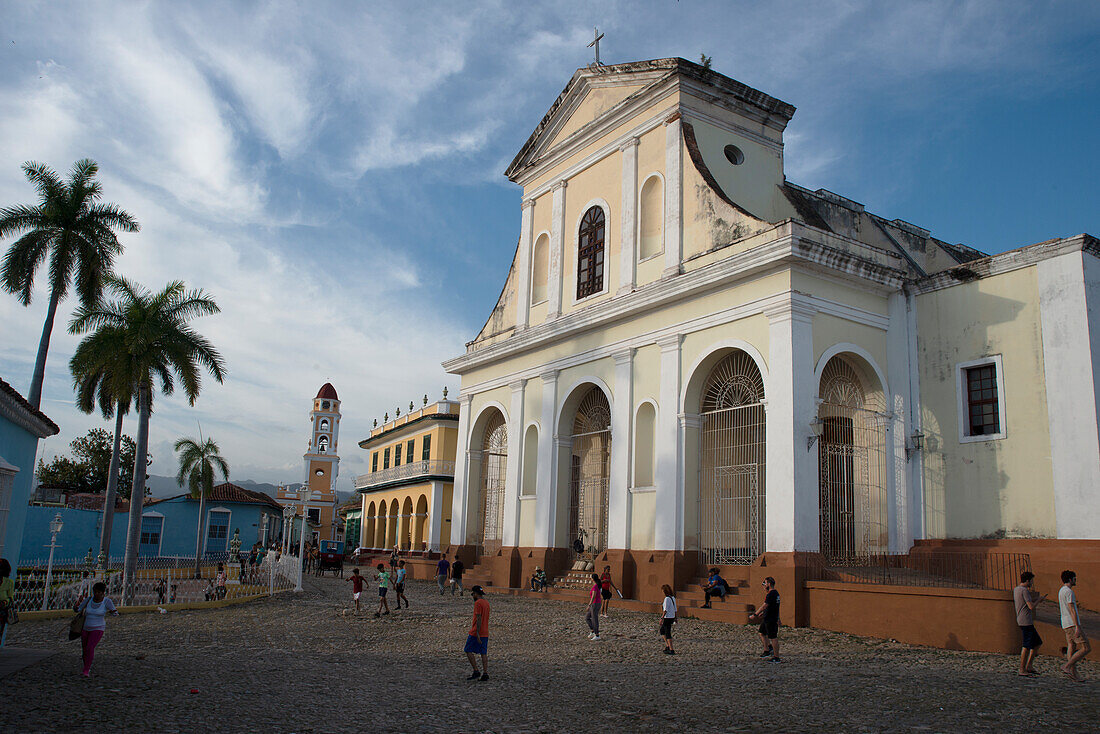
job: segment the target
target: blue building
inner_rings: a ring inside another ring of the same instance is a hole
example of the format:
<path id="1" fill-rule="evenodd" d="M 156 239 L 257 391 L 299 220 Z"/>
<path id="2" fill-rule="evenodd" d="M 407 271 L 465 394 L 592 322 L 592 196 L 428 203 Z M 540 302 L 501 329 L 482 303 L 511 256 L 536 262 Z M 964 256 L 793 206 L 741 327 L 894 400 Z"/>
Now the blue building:
<path id="1" fill-rule="evenodd" d="M 269 545 L 281 537 L 283 518 L 281 505 L 265 493 L 246 489 L 230 483 L 216 485 L 206 501 L 202 526 L 206 555 L 226 553 L 234 531 L 239 530 L 242 550 L 248 551 L 256 541 Z M 199 501 L 186 493 L 169 498 L 147 501 L 143 508 L 139 554 L 145 556 L 194 557 L 199 516 Z M 28 509 L 28 518 L 23 538 L 22 555 L 27 560 L 43 558 L 50 540 L 49 521 L 59 512 L 65 526 L 58 538 L 57 557 L 68 559 L 82 558 L 90 548 L 98 548 L 102 519 L 102 511 L 44 506 L 33 506 Z M 128 512 L 119 509 L 114 517 L 110 554 L 115 559 L 125 554 Z"/>
<path id="2" fill-rule="evenodd" d="M 14 568 L 18 565 L 26 515 L 32 488 L 38 441 L 59 432 L 59 427 L 44 414 L 35 408 L 6 382 L 0 379 L 0 556 L 7 558 Z"/>

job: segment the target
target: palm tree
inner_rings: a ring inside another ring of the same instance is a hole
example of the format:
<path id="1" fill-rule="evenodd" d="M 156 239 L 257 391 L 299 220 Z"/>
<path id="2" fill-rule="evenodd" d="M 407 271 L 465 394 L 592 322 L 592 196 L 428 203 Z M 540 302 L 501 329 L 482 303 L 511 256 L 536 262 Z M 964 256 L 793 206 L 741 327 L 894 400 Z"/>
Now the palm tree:
<path id="1" fill-rule="evenodd" d="M 177 482 L 182 488 L 186 482 L 192 497 L 199 498 L 199 514 L 196 543 L 195 578 L 201 578 L 200 568 L 203 549 L 203 525 L 205 505 L 205 499 L 212 494 L 214 473 L 216 471 L 222 475 L 224 482 L 229 480 L 229 466 L 221 455 L 218 445 L 211 439 L 202 440 L 200 434 L 200 439 L 182 438 L 176 441 L 174 449 L 179 455 L 179 467 L 177 475 Z"/>
<path id="2" fill-rule="evenodd" d="M 89 414 L 95 411 L 97 405 L 105 419 L 115 418 L 115 430 L 104 505 L 100 543 L 101 555 L 109 558 L 114 512 L 118 485 L 123 418 L 129 411 L 133 399 L 134 383 L 133 367 L 125 342 L 125 332 L 117 327 L 102 327 L 82 340 L 69 363 L 77 396 L 77 405 L 80 410 Z"/>
<path id="3" fill-rule="evenodd" d="M 103 284 L 120 299 L 112 303 L 101 302 L 78 309 L 68 327 L 72 334 L 112 328 L 121 330 L 121 345 L 129 356 L 139 420 L 124 568 L 124 602 L 129 603 L 133 597 L 143 500 L 145 495 L 149 426 L 155 381 L 159 383 L 161 393 L 170 396 L 178 379 L 190 404 L 194 405 L 201 389 L 201 371 L 204 367 L 219 382 L 223 382 L 225 370 L 222 358 L 210 343 L 187 323 L 193 318 L 220 312 L 214 300 L 200 290 L 187 291 L 182 281 L 172 281 L 156 294 L 122 277 L 106 275 Z"/>
<path id="4" fill-rule="evenodd" d="M 83 306 L 90 307 L 101 297 L 105 277 L 110 274 L 114 259 L 122 250 L 114 231 L 137 232 L 140 227 L 131 215 L 112 204 L 100 203 L 101 185 L 95 178 L 99 167 L 91 159 L 82 159 L 73 166 L 67 181 L 62 182 L 54 171 L 43 164 L 28 162 L 22 168 L 27 178 L 37 189 L 41 201 L 36 206 L 20 205 L 0 209 L 0 238 L 24 232 L 5 254 L 0 272 L 0 287 L 16 295 L 25 306 L 31 303 L 34 277 L 40 265 L 49 257 L 50 301 L 37 355 L 28 401 L 36 408 L 40 407 L 46 359 L 58 304 L 65 297 L 72 281 Z"/>

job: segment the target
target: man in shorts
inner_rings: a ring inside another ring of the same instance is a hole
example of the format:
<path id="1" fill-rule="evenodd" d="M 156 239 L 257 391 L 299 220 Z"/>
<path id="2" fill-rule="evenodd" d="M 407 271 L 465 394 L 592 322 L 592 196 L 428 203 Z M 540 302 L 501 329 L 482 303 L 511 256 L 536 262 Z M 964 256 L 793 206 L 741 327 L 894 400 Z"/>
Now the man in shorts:
<path id="1" fill-rule="evenodd" d="M 451 588 L 452 597 L 455 590 L 458 587 L 461 597 L 464 593 L 464 588 L 462 584 L 462 579 L 464 571 L 464 566 L 460 559 L 456 556 L 455 560 L 451 565 L 451 579 L 452 581 Z"/>
<path id="2" fill-rule="evenodd" d="M 380 563 L 377 565 L 378 577 L 379 606 L 374 616 L 379 618 L 383 613 L 388 615 L 390 612 L 388 605 L 387 596 L 388 589 L 390 582 L 390 575 L 384 564 Z"/>
<path id="3" fill-rule="evenodd" d="M 761 658 L 770 657 L 771 662 L 780 662 L 778 636 L 780 601 L 780 597 L 775 587 L 775 579 L 769 576 L 761 583 L 765 590 L 765 600 L 763 606 L 750 617 L 751 621 L 760 621 L 759 634 L 765 650 L 760 654 Z"/>
<path id="4" fill-rule="evenodd" d="M 1058 595 L 1062 629 L 1066 638 L 1067 646 L 1066 651 L 1067 661 L 1062 670 L 1070 679 L 1078 682 L 1083 680 L 1077 673 L 1077 662 L 1088 654 L 1091 649 L 1089 641 L 1081 624 L 1074 588 L 1077 581 L 1076 573 L 1071 570 L 1064 570 L 1061 575 L 1063 585 L 1060 589 Z"/>
<path id="5" fill-rule="evenodd" d="M 445 554 L 440 556 L 440 560 L 437 564 L 437 579 L 440 595 L 443 595 L 448 578 L 450 569 L 450 564 Z"/>
<path id="6" fill-rule="evenodd" d="M 469 631 L 464 650 L 473 670 L 466 680 L 475 680 L 488 681 L 487 667 L 488 623 L 490 609 L 488 603 L 484 598 L 484 591 L 480 585 L 474 585 L 471 589 L 471 595 L 474 600 L 474 611 L 472 625 Z M 479 672 L 476 656 L 480 656 L 481 668 Z"/>
<path id="7" fill-rule="evenodd" d="M 1013 594 L 1018 626 L 1020 627 L 1022 638 L 1022 645 L 1018 675 L 1025 677 L 1032 677 L 1038 675 L 1032 665 L 1037 648 L 1043 643 L 1034 626 L 1034 611 L 1037 605 L 1047 597 L 1038 595 L 1033 589 L 1034 574 L 1029 571 L 1025 571 L 1020 574 L 1020 584 L 1014 588 Z"/>
<path id="8" fill-rule="evenodd" d="M 402 600 L 404 600 L 405 607 L 408 608 L 409 604 L 408 600 L 404 593 L 405 587 L 405 581 L 407 573 L 404 560 L 399 560 L 395 582 L 395 596 L 398 608 L 400 609 Z"/>
<path id="9" fill-rule="evenodd" d="M 352 575 L 348 580 L 352 583 L 353 589 L 353 598 L 355 605 L 355 611 L 357 615 L 360 610 L 360 597 L 367 580 L 360 575 L 359 568 L 354 568 Z"/>

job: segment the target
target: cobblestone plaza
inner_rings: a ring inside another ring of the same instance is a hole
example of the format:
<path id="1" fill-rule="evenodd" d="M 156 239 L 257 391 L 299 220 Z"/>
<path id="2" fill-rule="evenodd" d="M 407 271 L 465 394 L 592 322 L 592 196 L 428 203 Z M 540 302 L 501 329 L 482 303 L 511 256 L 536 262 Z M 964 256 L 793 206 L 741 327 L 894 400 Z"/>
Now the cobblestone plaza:
<path id="1" fill-rule="evenodd" d="M 676 656 L 662 656 L 656 616 L 612 610 L 599 643 L 586 640 L 582 605 L 491 594 L 490 681 L 469 683 L 462 647 L 473 607 L 469 597 L 440 596 L 432 584 L 410 583 L 411 608 L 377 619 L 367 611 L 357 616 L 349 611 L 350 585 L 342 580 L 309 578 L 306 592 L 217 610 L 125 615 L 110 620 L 89 681 L 80 678 L 79 644 L 62 642 L 63 621 L 25 621 L 9 629 L 7 645 L 49 649 L 55 654 L 4 678 L 3 731 L 196 731 L 334 732 L 339 731 L 760 731 L 972 731 L 1097 730 L 1097 677 L 1094 664 L 1082 664 L 1083 684 L 1063 678 L 1053 657 L 1039 658 L 1040 678 L 1020 679 L 1010 656 L 936 650 L 807 629 L 782 629 L 783 663 L 761 661 L 756 629 L 688 619 L 675 626 Z M 366 611 L 375 600 L 373 583 L 364 595 Z"/>

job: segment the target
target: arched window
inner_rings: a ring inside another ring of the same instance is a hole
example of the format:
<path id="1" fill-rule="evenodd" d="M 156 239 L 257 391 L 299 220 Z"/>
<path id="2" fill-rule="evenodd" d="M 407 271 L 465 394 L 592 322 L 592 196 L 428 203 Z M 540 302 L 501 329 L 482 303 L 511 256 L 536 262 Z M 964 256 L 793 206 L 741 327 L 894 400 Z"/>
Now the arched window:
<path id="1" fill-rule="evenodd" d="M 663 226 L 664 210 L 663 185 L 659 176 L 654 175 L 648 178 L 643 185 L 639 199 L 639 243 L 638 256 L 640 260 L 647 259 L 656 255 L 663 250 Z"/>
<path id="2" fill-rule="evenodd" d="M 326 419 L 322 419 L 319 426 L 320 430 L 325 431 L 329 430 L 329 421 Z"/>
<path id="3" fill-rule="evenodd" d="M 648 402 L 642 404 L 638 409 L 636 421 L 636 433 L 634 459 L 634 487 L 651 487 L 654 483 L 654 441 L 656 416 L 653 404 Z"/>
<path id="4" fill-rule="evenodd" d="M 538 237 L 534 246 L 532 255 L 531 286 L 531 303 L 536 304 L 546 300 L 549 263 L 549 237 L 544 233 Z"/>
<path id="5" fill-rule="evenodd" d="M 318 449 L 319 453 L 326 453 L 328 446 L 328 436 L 321 436 L 318 440 Z"/>
<path id="6" fill-rule="evenodd" d="M 602 208 L 594 205 L 585 214 L 581 222 L 578 239 L 577 296 L 578 300 L 603 290 L 604 274 L 605 216 Z"/>

